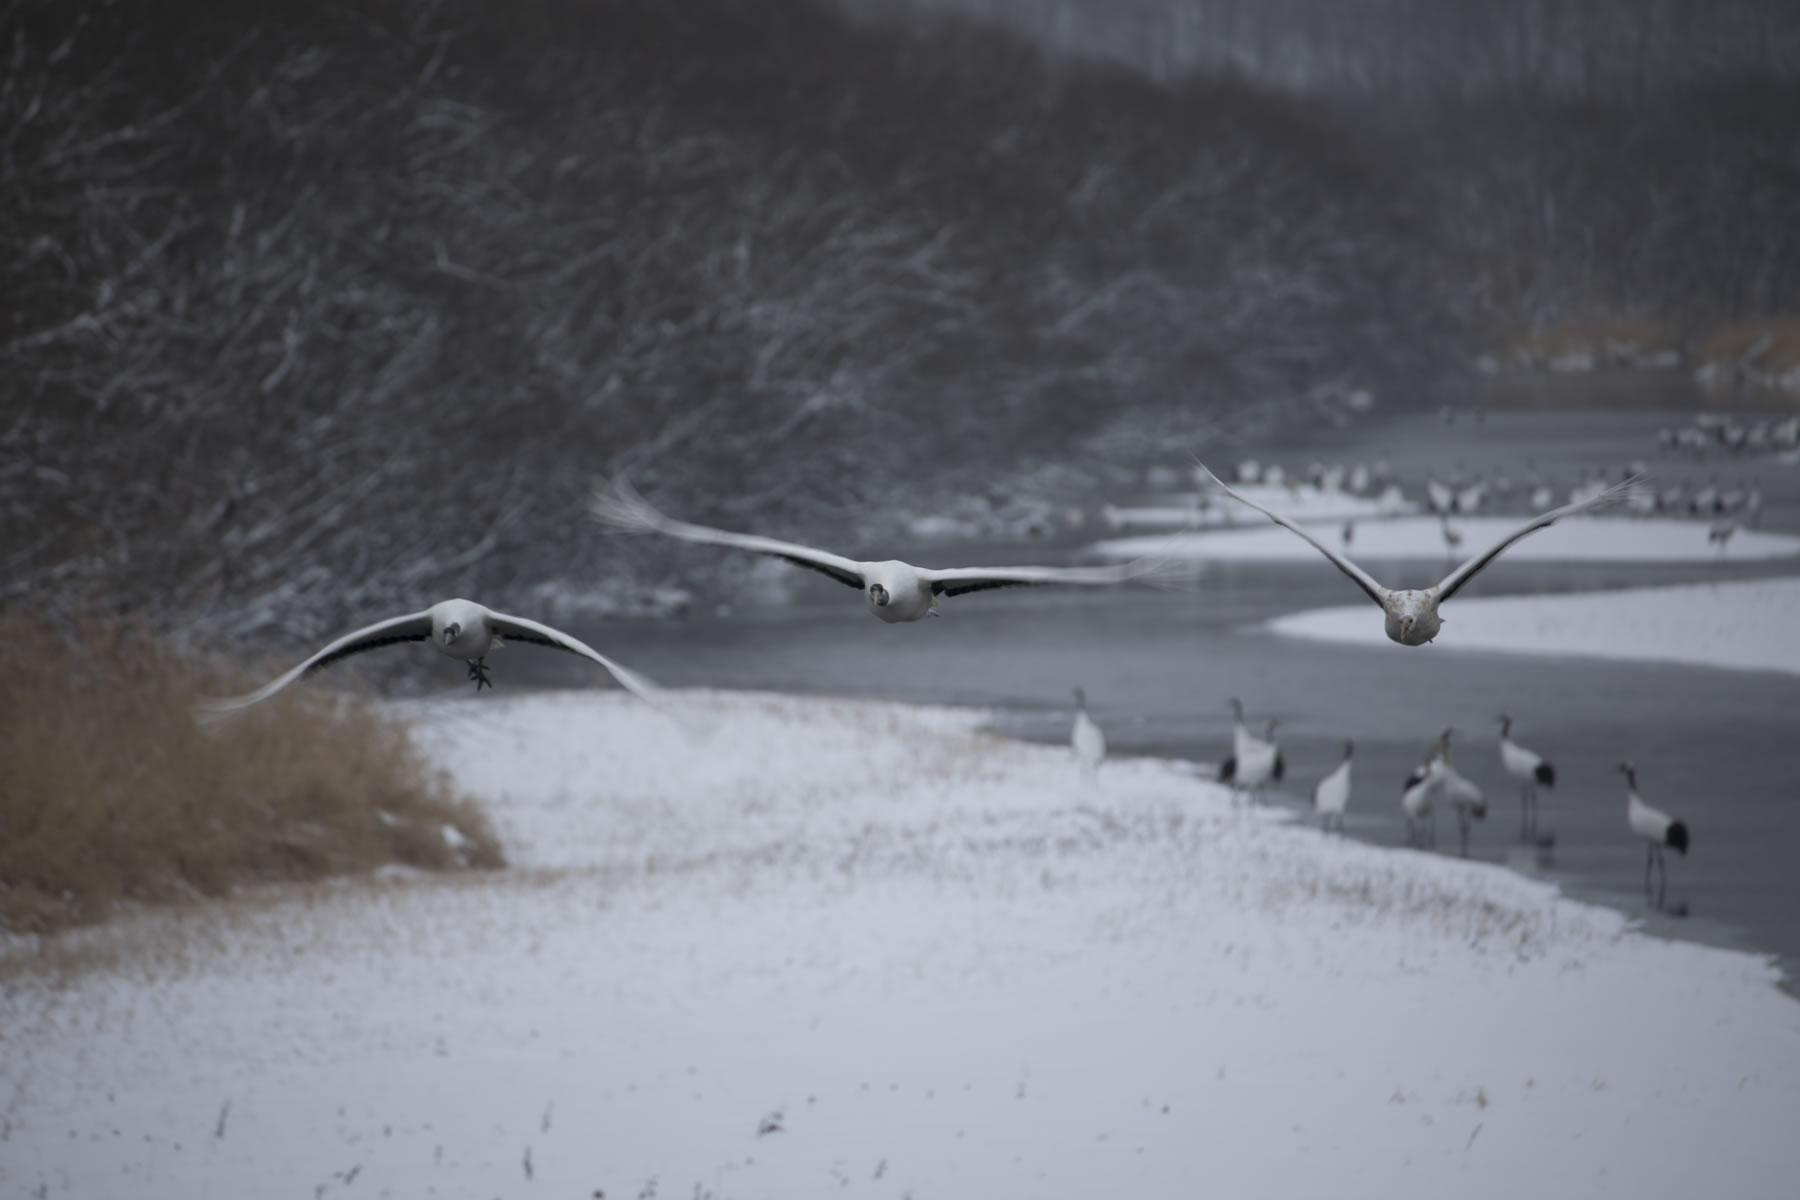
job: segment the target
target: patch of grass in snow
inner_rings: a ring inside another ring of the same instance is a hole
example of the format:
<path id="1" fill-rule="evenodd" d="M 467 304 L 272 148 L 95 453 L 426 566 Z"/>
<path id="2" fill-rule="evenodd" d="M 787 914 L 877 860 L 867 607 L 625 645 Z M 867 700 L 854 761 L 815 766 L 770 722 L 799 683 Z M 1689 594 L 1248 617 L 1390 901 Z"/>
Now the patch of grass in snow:
<path id="1" fill-rule="evenodd" d="M 195 696 L 243 691 L 250 681 L 228 678 L 167 648 L 139 627 L 94 623 L 69 632 L 27 615 L 0 614 L 0 859 L 0 931 L 45 932 L 102 919 L 121 901 L 166 902 L 226 894 L 242 883 L 311 880 L 395 863 L 432 870 L 505 865 L 489 822 L 416 752 L 402 724 L 381 717 L 364 701 L 294 688 L 215 729 L 202 728 L 189 711 Z"/>
<path id="2" fill-rule="evenodd" d="M 1514 340 L 1510 349 L 1516 356 L 1533 363 L 1549 362 L 1573 354 L 1590 354 L 1598 361 L 1629 361 L 1632 357 L 1679 349 L 1682 341 L 1680 330 L 1667 322 L 1637 318 L 1593 318 L 1567 321 L 1522 335 Z"/>
<path id="3" fill-rule="evenodd" d="M 1699 363 L 1728 365 L 1740 363 L 1780 373 L 1800 366 L 1800 315 L 1786 314 L 1738 322 L 1715 330 L 1702 343 L 1697 356 Z"/>
<path id="4" fill-rule="evenodd" d="M 1685 345 L 1690 364 L 1704 368 L 1745 366 L 1778 378 L 1800 366 L 1800 315 L 1790 313 L 1756 317 L 1716 326 L 1681 326 L 1665 321 L 1629 318 L 1604 318 L 1566 321 L 1515 337 L 1505 351 L 1520 364 L 1542 366 L 1584 358 L 1590 368 L 1608 364 L 1665 365 L 1660 356 L 1681 352 Z"/>
<path id="5" fill-rule="evenodd" d="M 1247 876 L 1255 881 L 1261 906 L 1278 911 L 1298 904 L 1323 904 L 1354 923 L 1397 922 L 1434 929 L 1475 949 L 1497 951 L 1526 960 L 1547 953 L 1558 932 L 1554 907 L 1522 902 L 1506 888 L 1496 892 L 1474 885 L 1474 878 L 1459 872 L 1419 872 L 1403 860 L 1400 864 L 1365 855 L 1321 863 L 1296 863 L 1281 860 L 1278 839 L 1268 839 L 1251 857 L 1254 867 Z"/>

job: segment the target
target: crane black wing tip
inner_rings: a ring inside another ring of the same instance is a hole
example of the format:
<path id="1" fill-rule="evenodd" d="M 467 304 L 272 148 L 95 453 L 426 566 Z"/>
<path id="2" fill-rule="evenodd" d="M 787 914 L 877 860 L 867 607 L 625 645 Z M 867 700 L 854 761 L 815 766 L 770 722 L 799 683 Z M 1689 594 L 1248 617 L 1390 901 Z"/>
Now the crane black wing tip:
<path id="1" fill-rule="evenodd" d="M 1196 455 L 1191 456 L 1196 467 L 1213 486 L 1223 491 L 1230 492 L 1229 486 L 1209 467 Z"/>
<path id="2" fill-rule="evenodd" d="M 656 709 L 664 709 L 668 702 L 667 689 L 636 670 L 614 663 L 609 670 L 614 682 L 628 695 Z"/>
<path id="3" fill-rule="evenodd" d="M 1118 567 L 1120 582 L 1128 582 L 1163 590 L 1182 590 L 1192 588 L 1204 573 L 1204 562 L 1198 559 L 1163 555 L 1133 559 Z"/>
<path id="4" fill-rule="evenodd" d="M 620 532 L 637 533 L 655 532 L 663 527 L 667 519 L 636 490 L 622 472 L 608 480 L 600 480 L 595 483 L 589 498 L 588 511 L 594 519 Z"/>
<path id="5" fill-rule="evenodd" d="M 1690 846 L 1690 833 L 1684 821 L 1676 820 L 1671 823 L 1665 837 L 1666 844 L 1685 856 Z"/>
<path id="6" fill-rule="evenodd" d="M 1623 503 L 1640 494 L 1649 486 L 1647 473 L 1638 473 L 1604 490 L 1588 507 L 1588 511 L 1597 511 Z"/>
<path id="7" fill-rule="evenodd" d="M 201 728 L 208 730 L 220 728 L 253 707 L 259 698 L 253 695 L 234 697 L 222 697 L 202 696 L 191 700 L 188 707 L 190 715 Z"/>
<path id="8" fill-rule="evenodd" d="M 502 613 L 493 613 L 496 636 L 502 641 L 536 645 L 584 658 L 600 667 L 615 684 L 628 695 L 660 710 L 664 705 L 665 689 L 649 677 L 606 656 L 578 641 L 555 627 L 532 621 L 532 625 L 541 626 L 535 629 L 524 623 L 531 619 Z"/>
<path id="9" fill-rule="evenodd" d="M 712 742 L 721 732 L 721 723 L 716 715 L 696 709 L 690 700 L 678 697 L 668 689 L 636 671 L 615 665 L 612 679 L 632 699 L 672 722 L 681 736 L 690 744 L 700 746 Z"/>

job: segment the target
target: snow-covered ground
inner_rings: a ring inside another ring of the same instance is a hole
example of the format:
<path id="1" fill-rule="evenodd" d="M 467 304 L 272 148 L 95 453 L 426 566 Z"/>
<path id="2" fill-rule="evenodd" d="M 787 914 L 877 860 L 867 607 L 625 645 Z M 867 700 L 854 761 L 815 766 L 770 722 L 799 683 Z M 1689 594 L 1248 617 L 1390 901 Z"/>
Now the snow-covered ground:
<path id="1" fill-rule="evenodd" d="M 1800 579 L 1785 578 L 1640 588 L 1602 592 L 1487 598 L 1455 598 L 1444 605 L 1445 628 L 1433 648 L 1674 662 L 1732 669 L 1800 672 Z M 1272 620 L 1268 627 L 1283 635 L 1354 643 L 1387 644 L 1379 610 L 1367 603 L 1295 612 Z"/>
<path id="2" fill-rule="evenodd" d="M 141 916 L 71 938 L 30 962 L 0 962 L 0 1194 L 53 1197 L 442 1196 L 767 1197 L 1164 1197 L 1276 1195 L 1790 1195 L 1800 1172 L 1800 1010 L 1761 958 L 1638 935 L 1618 913 L 1576 904 L 1500 869 L 1350 843 L 1230 808 L 1219 789 L 1158 760 L 1111 763 L 1087 790 L 1066 753 L 980 734 L 978 713 L 751 695 L 683 696 L 711 722 L 703 740 L 613 693 L 451 701 L 408 710 L 443 766 L 491 806 L 516 864 L 505 873 L 447 881 L 408 875 Z"/>
<path id="3" fill-rule="evenodd" d="M 1138 506 L 1105 506 L 1100 515 L 1111 528 L 1204 529 L 1267 523 L 1264 517 L 1218 493 L 1170 495 L 1164 503 Z M 1294 487 L 1244 484 L 1234 490 L 1299 521 L 1341 521 L 1348 518 L 1390 517 L 1419 511 L 1417 502 L 1360 496 L 1340 490 L 1328 490 L 1306 483 Z"/>
<path id="4" fill-rule="evenodd" d="M 1703 521 L 1608 516 L 1568 518 L 1521 541 L 1505 552 L 1511 560 L 1533 559 L 1541 561 L 1690 562 L 1766 560 L 1800 555 L 1800 536 L 1739 529 L 1722 551 L 1708 540 L 1709 524 Z M 1320 540 L 1360 561 L 1438 559 L 1459 561 L 1497 542 L 1524 522 L 1524 516 L 1450 517 L 1450 527 L 1462 536 L 1457 550 L 1448 549 L 1437 517 L 1416 516 L 1356 522 L 1349 546 L 1342 541 L 1343 522 L 1303 523 Z M 1136 536 L 1103 540 L 1091 547 L 1093 554 L 1122 559 L 1147 556 L 1243 561 L 1287 561 L 1318 557 L 1316 549 L 1252 511 L 1238 528 L 1217 531 Z"/>

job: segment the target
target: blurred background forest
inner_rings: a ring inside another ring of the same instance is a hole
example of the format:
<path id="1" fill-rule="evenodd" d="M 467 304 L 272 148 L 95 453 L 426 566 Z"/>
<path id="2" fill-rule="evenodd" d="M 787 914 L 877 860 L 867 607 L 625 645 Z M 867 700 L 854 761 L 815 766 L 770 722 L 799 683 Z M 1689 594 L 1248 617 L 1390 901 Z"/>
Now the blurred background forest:
<path id="1" fill-rule="evenodd" d="M 1692 357 L 1699 340 L 1800 309 L 1800 6 L 1769 0 L 1130 0 L 421 0 L 169 4 L 0 0 L 0 296 L 0 499 L 3 602 L 52 613 L 134 614 L 240 639 L 278 625 L 294 643 L 456 593 L 517 607 L 557 581 L 623 607 L 662 578 L 661 546 L 601 536 L 581 515 L 593 477 L 620 469 L 694 519 L 766 528 L 851 549 L 953 495 L 1006 490 L 1058 469 L 1066 487 L 1183 454 L 1199 438 L 1331 412 L 1362 391 L 1389 408 L 1462 402 L 1482 362 L 1585 330 L 1639 330 L 1629 351 Z"/>

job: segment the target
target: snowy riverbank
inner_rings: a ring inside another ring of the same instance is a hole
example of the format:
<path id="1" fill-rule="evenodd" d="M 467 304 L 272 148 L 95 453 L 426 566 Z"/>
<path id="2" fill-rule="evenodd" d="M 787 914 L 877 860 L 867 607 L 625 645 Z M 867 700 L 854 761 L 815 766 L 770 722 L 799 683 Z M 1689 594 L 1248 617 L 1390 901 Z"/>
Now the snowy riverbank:
<path id="1" fill-rule="evenodd" d="M 1165 495 L 1159 503 L 1130 506 L 1105 506 L 1100 513 L 1104 523 L 1115 529 L 1201 530 L 1244 526 L 1263 522 L 1267 519 L 1233 500 L 1214 492 Z M 1276 509 L 1298 522 L 1321 522 L 1386 518 L 1418 512 L 1420 505 L 1402 498 L 1375 498 L 1302 484 L 1292 488 L 1245 483 L 1236 489 L 1247 498 Z"/>
<path id="2" fill-rule="evenodd" d="M 1477 650 L 1509 653 L 1658 661 L 1732 669 L 1800 672 L 1800 579 L 1787 578 L 1695 584 L 1576 594 L 1454 599 L 1443 606 L 1447 626 L 1431 650 Z M 1270 621 L 1267 626 L 1279 635 L 1388 646 L 1377 608 L 1366 603 L 1295 612 Z"/>
<path id="3" fill-rule="evenodd" d="M 1572 517 L 1531 535 L 1506 551 L 1507 560 L 1662 563 L 1769 560 L 1800 555 L 1800 536 L 1743 529 L 1735 531 L 1723 551 L 1708 539 L 1710 523 L 1694 519 L 1605 517 Z M 1327 545 L 1359 561 L 1438 559 L 1446 569 L 1501 540 L 1527 518 L 1520 516 L 1450 517 L 1449 525 L 1461 538 L 1454 551 L 1447 546 L 1439 518 L 1418 516 L 1356 521 L 1350 543 L 1344 544 L 1342 522 L 1301 522 Z M 1100 541 L 1090 548 L 1097 555 L 1121 559 L 1154 556 L 1224 561 L 1301 561 L 1318 557 L 1318 552 L 1290 532 L 1245 509 L 1248 517 L 1233 529 L 1125 537 Z"/>
<path id="4" fill-rule="evenodd" d="M 1113 762 L 1087 791 L 1066 753 L 979 734 L 979 713 L 751 695 L 680 695 L 713 726 L 702 741 L 616 694 L 576 692 L 413 707 L 425 745 L 494 815 L 516 867 L 452 881 L 410 876 L 143 916 L 68 939 L 46 965 L 7 964 L 0 992 L 0 1196 L 420 1196 L 1081 1197 L 1426 1192 L 1788 1195 L 1800 1161 L 1789 1127 L 1800 1098 L 1800 1010 L 1762 959 L 1634 934 L 1617 913 L 1575 904 L 1504 870 L 1360 845 L 1230 809 L 1221 791 L 1162 761 Z"/>

